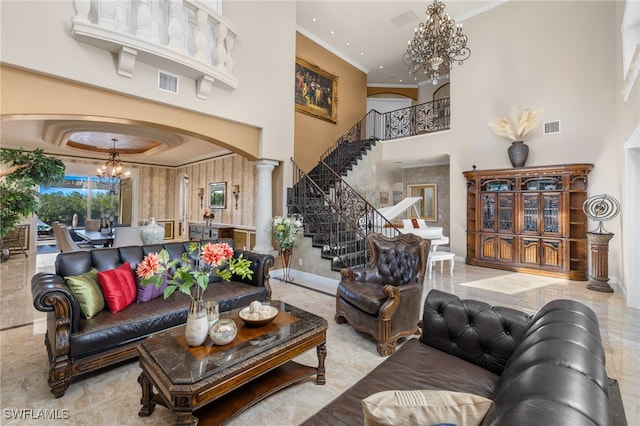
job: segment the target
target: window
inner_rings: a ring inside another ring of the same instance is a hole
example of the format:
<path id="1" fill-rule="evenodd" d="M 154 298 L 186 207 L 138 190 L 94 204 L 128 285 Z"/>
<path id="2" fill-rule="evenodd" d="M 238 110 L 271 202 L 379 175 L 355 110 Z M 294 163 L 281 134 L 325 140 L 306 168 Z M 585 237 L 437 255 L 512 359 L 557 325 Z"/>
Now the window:
<path id="1" fill-rule="evenodd" d="M 78 215 L 78 227 L 84 227 L 86 218 L 99 219 L 103 216 L 113 217 L 118 224 L 119 192 L 116 187 L 115 193 L 104 185 L 98 182 L 96 176 L 66 175 L 63 182 L 50 187 L 40 187 L 40 202 L 39 219 L 45 223 L 50 224 L 56 221 L 70 225 L 74 214 Z"/>

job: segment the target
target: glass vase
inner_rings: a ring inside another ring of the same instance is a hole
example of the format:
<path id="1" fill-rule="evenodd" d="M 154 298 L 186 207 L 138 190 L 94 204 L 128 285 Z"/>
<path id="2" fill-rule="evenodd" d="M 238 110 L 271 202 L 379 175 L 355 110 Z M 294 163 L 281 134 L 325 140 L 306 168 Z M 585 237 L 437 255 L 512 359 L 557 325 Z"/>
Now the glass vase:
<path id="1" fill-rule="evenodd" d="M 192 300 L 187 318 L 185 333 L 186 342 L 191 346 L 201 346 L 205 341 L 209 330 L 208 323 L 207 311 L 203 300 Z"/>

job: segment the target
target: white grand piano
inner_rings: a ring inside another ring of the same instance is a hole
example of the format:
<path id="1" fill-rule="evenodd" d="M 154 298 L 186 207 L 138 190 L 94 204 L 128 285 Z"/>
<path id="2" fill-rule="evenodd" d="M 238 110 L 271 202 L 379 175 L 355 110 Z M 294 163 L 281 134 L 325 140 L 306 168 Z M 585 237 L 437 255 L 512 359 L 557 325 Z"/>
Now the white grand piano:
<path id="1" fill-rule="evenodd" d="M 423 219 L 403 219 L 403 228 L 397 228 L 403 233 L 412 233 L 431 241 L 431 250 L 435 253 L 437 246 L 449 243 L 449 238 L 443 235 L 443 227 L 427 226 Z M 391 222 L 407 210 L 413 207 L 418 217 L 419 215 L 416 205 L 423 197 L 407 197 L 395 205 L 378 209 L 378 212 L 387 220 Z M 379 232 L 385 235 L 390 234 L 383 229 L 380 229 Z"/>

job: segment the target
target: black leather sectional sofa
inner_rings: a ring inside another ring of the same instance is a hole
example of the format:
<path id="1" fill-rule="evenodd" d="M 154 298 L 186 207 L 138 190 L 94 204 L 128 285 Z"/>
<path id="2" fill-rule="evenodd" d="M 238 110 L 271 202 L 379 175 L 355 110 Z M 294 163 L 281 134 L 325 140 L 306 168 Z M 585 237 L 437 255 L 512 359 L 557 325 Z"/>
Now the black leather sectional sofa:
<path id="1" fill-rule="evenodd" d="M 62 253 L 57 256 L 55 264 L 56 273 L 37 273 L 32 279 L 31 283 L 34 308 L 47 313 L 47 329 L 45 340 L 49 361 L 49 373 L 48 382 L 55 397 L 62 397 L 74 377 L 138 357 L 136 346 L 139 341 L 152 334 L 186 323 L 187 313 L 191 299 L 187 295 L 177 292 L 166 300 L 161 296 L 143 303 L 133 303 L 115 314 L 105 309 L 89 319 L 82 317 L 79 304 L 74 294 L 66 284 L 64 277 L 80 275 L 94 268 L 100 271 L 110 270 L 128 262 L 134 270 L 147 254 L 166 249 L 173 259 L 180 258 L 183 252 L 188 252 L 189 242 L 97 249 L 89 251 Z M 255 300 L 265 301 L 271 299 L 271 288 L 269 284 L 269 270 L 274 264 L 273 256 L 235 249 L 234 257 L 241 256 L 252 261 L 253 276 L 250 280 L 234 276 L 230 282 L 223 282 L 212 274 L 212 282 L 206 291 L 206 297 L 218 301 L 221 312 L 248 305 Z M 223 239 L 221 241 L 233 244 L 233 240 Z"/>
<path id="2" fill-rule="evenodd" d="M 461 300 L 457 296 L 432 289 L 425 300 L 421 336 L 407 341 L 391 356 L 361 380 L 306 421 L 303 425 L 364 425 L 362 400 L 375 393 L 388 390 L 440 390 L 469 393 L 491 399 L 493 404 L 482 421 L 481 425 L 532 426 L 613 425 L 609 400 L 608 378 L 605 369 L 605 356 L 597 318 L 590 308 L 576 301 L 556 300 L 548 303 L 532 316 L 519 311 L 472 300 Z"/>

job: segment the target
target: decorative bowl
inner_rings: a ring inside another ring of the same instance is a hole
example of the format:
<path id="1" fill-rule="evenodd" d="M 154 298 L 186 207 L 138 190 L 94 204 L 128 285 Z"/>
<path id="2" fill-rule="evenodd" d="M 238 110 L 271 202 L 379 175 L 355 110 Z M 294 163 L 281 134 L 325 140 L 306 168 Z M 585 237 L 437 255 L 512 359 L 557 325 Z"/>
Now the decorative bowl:
<path id="1" fill-rule="evenodd" d="M 270 305 L 261 305 L 258 312 L 254 301 L 251 306 L 243 308 L 239 313 L 239 315 L 242 320 L 247 326 L 258 327 L 266 325 L 272 321 L 279 313 L 278 309 Z"/>

